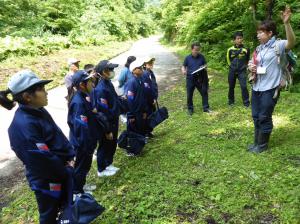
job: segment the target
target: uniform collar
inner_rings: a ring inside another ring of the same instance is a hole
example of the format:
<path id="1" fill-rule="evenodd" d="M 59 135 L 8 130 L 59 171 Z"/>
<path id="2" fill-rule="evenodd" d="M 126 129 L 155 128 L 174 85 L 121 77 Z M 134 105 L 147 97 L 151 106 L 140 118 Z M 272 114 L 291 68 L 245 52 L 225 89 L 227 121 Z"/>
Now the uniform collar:
<path id="1" fill-rule="evenodd" d="M 42 116 L 44 112 L 45 109 L 42 107 L 38 109 L 22 104 L 19 104 L 19 109 L 25 111 L 30 114 L 34 115 L 35 116 Z"/>
<path id="2" fill-rule="evenodd" d="M 200 56 L 200 52 L 196 57 L 191 54 L 190 54 L 192 58 L 199 58 Z"/>
<path id="3" fill-rule="evenodd" d="M 243 48 L 245 46 L 243 44 L 239 45 L 239 46 L 235 44 L 234 47 L 237 48 Z"/>
<path id="4" fill-rule="evenodd" d="M 90 95 L 82 91 L 78 90 L 78 94 L 84 98 L 88 96 Z"/>

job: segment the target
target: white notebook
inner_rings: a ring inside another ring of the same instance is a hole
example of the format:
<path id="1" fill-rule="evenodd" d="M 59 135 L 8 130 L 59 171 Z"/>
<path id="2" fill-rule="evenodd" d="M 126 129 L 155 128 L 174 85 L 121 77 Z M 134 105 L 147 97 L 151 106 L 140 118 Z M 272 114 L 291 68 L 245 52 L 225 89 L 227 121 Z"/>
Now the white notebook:
<path id="1" fill-rule="evenodd" d="M 192 74 L 192 75 L 208 67 L 206 66 L 208 65 L 204 65 L 202 66 L 190 74 Z"/>

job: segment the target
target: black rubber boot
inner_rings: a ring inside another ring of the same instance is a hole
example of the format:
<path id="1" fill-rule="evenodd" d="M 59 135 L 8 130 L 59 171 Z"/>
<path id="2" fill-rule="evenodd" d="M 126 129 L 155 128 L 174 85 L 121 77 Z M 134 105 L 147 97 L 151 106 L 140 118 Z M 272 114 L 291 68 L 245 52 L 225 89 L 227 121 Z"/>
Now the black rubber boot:
<path id="1" fill-rule="evenodd" d="M 247 151 L 249 151 L 253 150 L 254 147 L 256 147 L 258 143 L 258 139 L 259 131 L 260 130 L 256 129 L 254 131 L 254 143 L 248 146 Z"/>
<path id="2" fill-rule="evenodd" d="M 260 153 L 266 150 L 267 150 L 268 146 L 269 138 L 271 133 L 259 133 L 258 138 L 258 142 L 257 146 L 256 146 L 251 150 L 249 151 L 256 153 Z"/>

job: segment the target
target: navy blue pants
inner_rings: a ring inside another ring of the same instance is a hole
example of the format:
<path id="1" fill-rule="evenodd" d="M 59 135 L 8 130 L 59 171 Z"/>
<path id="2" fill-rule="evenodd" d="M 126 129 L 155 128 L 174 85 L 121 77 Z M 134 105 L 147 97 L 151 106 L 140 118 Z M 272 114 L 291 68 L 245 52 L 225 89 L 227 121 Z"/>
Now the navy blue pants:
<path id="1" fill-rule="evenodd" d="M 86 177 L 91 167 L 93 155 L 94 150 L 92 149 L 89 151 L 78 149 L 76 151 L 76 160 L 74 170 L 74 187 L 73 192 L 76 193 L 83 193 L 83 186 L 85 185 L 86 181 Z"/>
<path id="2" fill-rule="evenodd" d="M 189 110 L 193 110 L 193 95 L 195 88 L 198 90 L 202 97 L 202 104 L 203 110 L 209 109 L 208 98 L 208 78 L 207 74 L 203 74 L 199 76 L 187 77 L 186 81 L 187 97 L 187 106 Z"/>
<path id="3" fill-rule="evenodd" d="M 279 97 L 279 92 L 276 99 L 273 99 L 273 98 L 276 88 L 265 91 L 256 91 L 252 90 L 252 115 L 254 123 L 255 129 L 259 130 L 259 132 L 264 133 L 271 133 L 273 128 L 272 115 L 274 109 Z"/>
<path id="4" fill-rule="evenodd" d="M 34 190 L 38 206 L 40 224 L 56 224 L 56 218 L 58 214 L 59 208 L 61 204 L 61 199 L 58 199 Z"/>
<path id="5" fill-rule="evenodd" d="M 228 98 L 228 102 L 229 104 L 233 104 L 235 102 L 234 91 L 236 83 L 236 79 L 238 79 L 240 84 L 242 95 L 243 103 L 245 106 L 249 106 L 249 95 L 247 87 L 247 79 L 246 70 L 238 71 L 234 69 L 230 69 L 229 71 L 228 80 L 229 85 Z"/>
<path id="6" fill-rule="evenodd" d="M 99 144 L 99 146 L 97 150 L 97 157 L 98 171 L 100 172 L 106 169 L 106 167 L 107 167 L 113 163 L 113 158 L 116 151 L 117 146 L 117 142 L 119 125 L 119 120 L 117 119 L 111 124 L 112 126 L 113 140 L 108 140 L 104 134 L 101 140 L 101 144 Z"/>

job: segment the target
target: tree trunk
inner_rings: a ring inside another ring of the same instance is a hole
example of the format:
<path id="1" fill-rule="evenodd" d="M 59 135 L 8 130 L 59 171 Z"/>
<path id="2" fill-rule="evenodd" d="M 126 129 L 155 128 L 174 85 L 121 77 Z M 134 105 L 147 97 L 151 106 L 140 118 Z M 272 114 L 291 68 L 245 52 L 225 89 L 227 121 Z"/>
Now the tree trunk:
<path id="1" fill-rule="evenodd" d="M 257 0 L 251 0 L 250 3 L 250 4 L 252 11 L 252 15 L 253 21 L 256 25 L 257 21 L 256 19 L 257 5 Z"/>
<path id="2" fill-rule="evenodd" d="M 275 0 L 267 0 L 265 1 L 266 7 L 266 19 L 271 20 L 272 20 L 273 10 L 275 2 Z"/>

